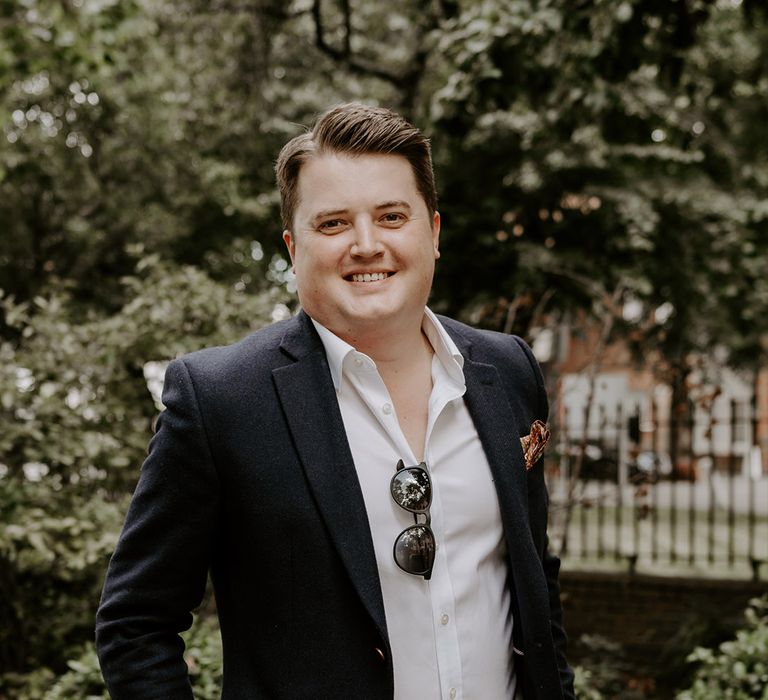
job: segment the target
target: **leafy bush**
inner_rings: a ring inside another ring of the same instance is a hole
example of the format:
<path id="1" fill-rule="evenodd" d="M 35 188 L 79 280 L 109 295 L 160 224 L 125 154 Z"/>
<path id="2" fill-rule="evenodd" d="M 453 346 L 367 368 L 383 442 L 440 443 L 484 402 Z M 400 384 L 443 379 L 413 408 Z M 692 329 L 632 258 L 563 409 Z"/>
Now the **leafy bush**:
<path id="1" fill-rule="evenodd" d="M 574 668 L 576 697 L 582 700 L 603 700 L 603 698 L 621 698 L 621 700 L 641 700 L 647 697 L 655 697 L 656 687 L 655 679 L 649 677 L 644 673 L 640 673 L 622 646 L 614 640 L 598 634 L 582 634 L 578 639 L 580 665 Z"/>
<path id="2" fill-rule="evenodd" d="M 0 498 L 0 670 L 24 675 L 41 668 L 36 677 L 43 685 L 51 683 L 46 668 L 55 676 L 65 672 L 67 660 L 79 657 L 82 645 L 92 638 L 94 618 L 107 561 L 114 548 L 126 508 L 151 434 L 151 418 L 159 409 L 148 389 L 147 367 L 202 346 L 233 342 L 287 309 L 278 305 L 285 294 L 276 289 L 250 295 L 214 280 L 196 268 L 171 266 L 153 256 L 142 259 L 133 276 L 122 280 L 125 304 L 111 315 L 84 310 L 63 287 L 23 304 L 0 294 Z"/>
<path id="3" fill-rule="evenodd" d="M 604 697 L 595 685 L 595 681 L 592 672 L 581 666 L 577 666 L 573 669 L 575 674 L 574 687 L 576 697 L 582 700 L 603 700 Z"/>
<path id="4" fill-rule="evenodd" d="M 677 695 L 677 700 L 709 700 L 716 697 L 725 700 L 746 700 L 755 699 L 768 700 L 768 596 L 752 600 L 745 614 L 747 625 L 737 632 L 735 640 L 723 642 L 716 650 L 698 647 L 688 657 L 688 661 L 700 664 L 691 686 Z"/>
<path id="5" fill-rule="evenodd" d="M 577 697 L 589 700 L 599 700 L 604 697 L 609 698 L 619 697 L 630 700 L 644 696 L 641 689 L 646 679 L 637 678 L 634 669 L 621 645 L 613 640 L 597 634 L 582 634 L 577 641 L 583 651 L 581 656 L 582 666 L 575 668 Z"/>
<path id="6" fill-rule="evenodd" d="M 1 689 L 16 700 L 109 700 L 109 695 L 104 684 L 93 642 L 75 649 L 72 657 L 67 663 L 67 671 L 58 677 L 48 668 L 39 669 L 26 675 L 10 674 L 0 677 Z M 222 652 L 220 635 L 215 617 L 197 617 L 192 628 L 184 635 L 186 646 L 185 657 L 189 670 L 190 679 L 196 700 L 219 700 L 221 694 Z M 0 698 L 7 697 L 0 692 Z"/>
<path id="7" fill-rule="evenodd" d="M 195 624 L 184 637 L 186 645 L 185 658 L 196 700 L 219 700 L 221 696 L 222 664 L 222 646 L 218 623 L 215 616 L 197 617 Z"/>
<path id="8" fill-rule="evenodd" d="M 51 489 L 49 484 L 8 479 L 0 481 L 0 508 L 5 522 L 0 533 L 0 667 L 22 671 L 40 666 L 58 666 L 63 651 L 92 636 L 95 608 L 99 599 L 102 577 L 116 542 L 128 497 L 116 502 L 84 497 L 76 492 Z"/>
<path id="9" fill-rule="evenodd" d="M 5 427 L 0 432 L 0 476 L 43 480 L 53 487 L 71 486 L 86 490 L 89 483 L 119 494 L 131 491 L 150 436 L 150 422 L 157 409 L 150 397 L 144 373 L 148 362 L 161 362 L 201 347 L 232 342 L 270 321 L 281 296 L 278 289 L 249 295 L 215 281 L 195 267 L 173 267 L 152 256 L 140 261 L 133 276 L 122 279 L 125 304 L 111 316 L 82 310 L 63 288 L 22 305 L 0 293 L 0 323 L 11 330 L 14 336 L 0 342 L 0 419 Z"/>
<path id="10" fill-rule="evenodd" d="M 87 644 L 78 657 L 67 662 L 68 671 L 56 680 L 46 691 L 40 700 L 69 700 L 73 698 L 81 698 L 85 700 L 109 700 L 109 695 L 105 687 L 101 674 L 97 656 L 93 644 Z"/>

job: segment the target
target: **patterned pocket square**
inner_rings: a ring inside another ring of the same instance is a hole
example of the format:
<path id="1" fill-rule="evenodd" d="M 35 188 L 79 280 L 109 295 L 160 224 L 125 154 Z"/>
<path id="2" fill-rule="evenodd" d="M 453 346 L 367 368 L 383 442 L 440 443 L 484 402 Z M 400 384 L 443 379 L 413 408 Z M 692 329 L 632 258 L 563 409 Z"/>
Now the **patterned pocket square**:
<path id="1" fill-rule="evenodd" d="M 546 446 L 550 436 L 550 432 L 546 425 L 540 420 L 536 420 L 531 427 L 530 434 L 520 438 L 522 449 L 524 454 L 526 470 L 532 469 L 542 455 Z"/>

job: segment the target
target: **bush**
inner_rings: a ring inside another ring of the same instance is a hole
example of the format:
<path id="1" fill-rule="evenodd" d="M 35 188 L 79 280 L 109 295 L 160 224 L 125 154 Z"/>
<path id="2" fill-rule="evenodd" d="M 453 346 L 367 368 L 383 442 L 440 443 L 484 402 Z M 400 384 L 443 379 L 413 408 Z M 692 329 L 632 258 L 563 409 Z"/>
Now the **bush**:
<path id="1" fill-rule="evenodd" d="M 593 635 L 583 634 L 578 638 L 578 645 L 582 650 L 581 659 L 582 665 L 574 669 L 576 674 L 575 684 L 577 697 L 586 700 L 602 700 L 602 698 L 622 698 L 622 700 L 634 700 L 646 697 L 653 689 L 653 680 L 638 674 L 622 646 L 616 641 L 597 634 Z"/>
<path id="2" fill-rule="evenodd" d="M 172 266 L 153 256 L 141 259 L 133 276 L 122 279 L 123 305 L 113 313 L 85 309 L 62 285 L 24 304 L 0 292 L 0 511 L 0 669 L 3 674 L 0 700 L 5 700 L 5 688 L 29 687 L 28 697 L 43 698 L 41 689 L 75 674 L 75 683 L 96 662 L 84 649 L 93 635 L 94 619 L 104 575 L 151 433 L 152 418 L 160 408 L 149 391 L 147 369 L 195 348 L 234 341 L 289 310 L 280 301 L 286 297 L 277 287 L 250 295 L 213 279 L 197 268 Z M 95 693 L 83 685 L 79 693 L 61 696 L 87 698 Z M 208 669 L 208 656 L 193 657 L 197 668 Z M 8 697 L 26 697 L 9 689 Z"/>
<path id="3" fill-rule="evenodd" d="M 221 696 L 222 664 L 222 646 L 218 623 L 215 616 L 199 617 L 189 632 L 184 636 L 186 645 L 185 658 L 196 700 L 219 700 Z"/>
<path id="4" fill-rule="evenodd" d="M 716 697 L 725 700 L 768 700 L 768 595 L 760 599 L 752 600 L 745 614 L 747 625 L 736 633 L 736 639 L 722 643 L 717 650 L 699 647 L 688 656 L 688 661 L 699 664 L 691 686 L 677 695 L 677 700 L 709 700 Z"/>
<path id="5" fill-rule="evenodd" d="M 73 650 L 72 658 L 67 662 L 67 670 L 58 678 L 50 668 L 42 668 L 28 674 L 6 674 L 0 678 L 0 698 L 12 698 L 21 700 L 110 700 L 104 683 L 93 643 L 88 643 Z M 222 665 L 222 648 L 217 620 L 213 616 L 197 617 L 190 631 L 183 635 L 186 645 L 185 658 L 189 671 L 190 679 L 196 700 L 219 700 L 221 693 Z"/>
<path id="6" fill-rule="evenodd" d="M 183 353 L 202 347 L 233 342 L 271 321 L 276 308 L 284 313 L 278 289 L 248 295 L 216 281 L 191 266 L 175 268 L 151 256 L 139 262 L 134 276 L 122 279 L 125 304 L 111 316 L 85 309 L 62 287 L 22 305 L 0 292 L 0 328 L 6 327 L 6 338 L 0 337 L 0 460 L 0 487 L 5 478 L 36 480 L 53 488 L 77 489 L 90 495 L 100 488 L 108 495 L 129 493 L 135 484 L 138 468 L 146 452 L 152 418 L 158 409 L 147 388 L 147 363 L 163 363 Z"/>
<path id="7" fill-rule="evenodd" d="M 82 700 L 110 700 L 101 675 L 98 659 L 93 644 L 88 644 L 83 648 L 82 652 L 78 657 L 67 662 L 68 671 L 56 680 L 50 688 L 41 696 L 41 700 L 69 700 L 73 698 L 82 698 Z"/>
<path id="8" fill-rule="evenodd" d="M 576 697 L 580 700 L 603 700 L 604 697 L 595 685 L 595 681 L 592 672 L 581 666 L 575 666 L 574 671 L 575 677 L 574 682 L 574 686 Z"/>
<path id="9" fill-rule="evenodd" d="M 21 672 L 40 667 L 55 668 L 63 663 L 62 653 L 92 637 L 95 611 L 99 598 L 103 574 L 115 545 L 122 520 L 127 497 L 116 503 L 87 497 L 67 489 L 53 490 L 47 483 L 0 479 L 0 508 L 5 522 L 0 531 L 0 667 Z"/>

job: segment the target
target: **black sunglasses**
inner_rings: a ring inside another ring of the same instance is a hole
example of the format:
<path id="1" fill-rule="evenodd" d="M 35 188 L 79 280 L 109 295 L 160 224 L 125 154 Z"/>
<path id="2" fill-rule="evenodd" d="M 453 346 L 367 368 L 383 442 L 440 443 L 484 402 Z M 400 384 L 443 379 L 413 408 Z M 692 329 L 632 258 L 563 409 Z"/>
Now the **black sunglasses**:
<path id="1" fill-rule="evenodd" d="M 428 581 L 431 577 L 436 548 L 435 537 L 430 525 L 431 521 L 429 510 L 432 497 L 431 481 L 424 462 L 416 466 L 405 467 L 403 461 L 399 459 L 396 472 L 391 479 L 390 492 L 395 503 L 406 511 L 413 513 L 416 524 L 405 529 L 396 538 L 393 550 L 394 560 L 401 569 L 410 574 L 423 576 Z M 419 523 L 418 515 L 424 515 L 426 519 L 424 523 Z"/>

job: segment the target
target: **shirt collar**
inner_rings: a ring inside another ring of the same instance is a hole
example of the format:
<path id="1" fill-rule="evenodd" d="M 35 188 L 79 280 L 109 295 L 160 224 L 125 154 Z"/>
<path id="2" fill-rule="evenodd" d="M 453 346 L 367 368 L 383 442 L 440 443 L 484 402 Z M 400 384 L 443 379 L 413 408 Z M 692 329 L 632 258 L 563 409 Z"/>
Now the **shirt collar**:
<path id="1" fill-rule="evenodd" d="M 422 323 L 422 327 L 438 359 L 451 378 L 459 383 L 464 384 L 463 365 L 465 361 L 458 348 L 437 317 L 429 308 L 425 307 L 425 311 Z M 328 362 L 332 379 L 336 392 L 340 391 L 343 362 L 350 353 L 357 353 L 355 348 L 334 334 L 314 319 L 311 320 L 323 344 Z"/>
<path id="2" fill-rule="evenodd" d="M 343 361 L 349 353 L 356 352 L 353 346 L 350 345 L 334 334 L 314 319 L 310 318 L 323 344 L 329 366 L 332 379 L 336 391 L 338 394 L 341 383 L 341 377 Z"/>

